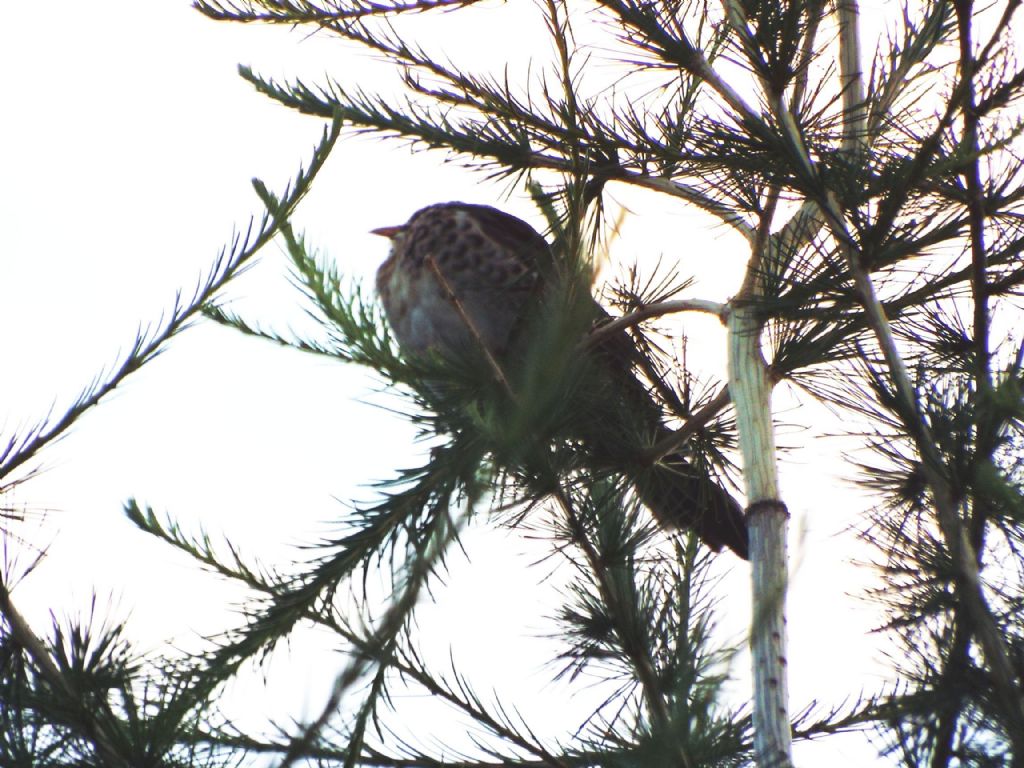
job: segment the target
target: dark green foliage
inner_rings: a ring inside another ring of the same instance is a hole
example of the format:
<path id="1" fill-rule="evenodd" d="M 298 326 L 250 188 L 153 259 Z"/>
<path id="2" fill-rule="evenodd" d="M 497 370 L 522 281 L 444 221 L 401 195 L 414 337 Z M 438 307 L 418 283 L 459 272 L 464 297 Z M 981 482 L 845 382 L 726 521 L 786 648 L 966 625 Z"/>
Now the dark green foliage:
<path id="1" fill-rule="evenodd" d="M 125 508 L 134 525 L 251 592 L 237 623 L 212 639 L 206 652 L 173 664 L 134 652 L 122 627 L 104 628 L 100 617 L 68 626 L 34 647 L 5 590 L 0 648 L 0 765 L 223 765 L 252 754 L 351 765 L 736 766 L 750 764 L 753 727 L 748 708 L 724 705 L 718 696 L 732 656 L 712 638 L 717 591 L 705 556 L 690 537 L 666 537 L 629 491 L 631 481 L 681 445 L 693 461 L 728 478 L 737 429 L 718 381 L 697 382 L 670 356 L 647 315 L 632 324 L 637 374 L 678 429 L 667 446 L 636 398 L 619 397 L 611 413 L 599 342 L 591 344 L 590 257 L 604 237 L 606 190 L 617 185 L 653 190 L 697 206 L 746 238 L 750 265 L 734 302 L 757 310 L 771 373 L 847 416 L 865 451 L 851 458 L 850 471 L 879 501 L 864 517 L 859 533 L 874 547 L 878 586 L 868 597 L 884 606 L 896 685 L 851 696 L 848 704 L 812 707 L 792 719 L 796 740 L 873 727 L 886 760 L 908 766 L 1019 766 L 1024 758 L 1024 535 L 1020 290 L 1024 282 L 1019 108 L 1024 79 L 1011 42 L 1018 4 L 931 0 L 900 8 L 865 71 L 851 74 L 840 54 L 856 47 L 842 15 L 852 6 L 818 0 L 699 2 L 599 0 L 581 6 L 552 0 L 532 6 L 554 49 L 527 83 L 466 70 L 403 34 L 401 21 L 419 12 L 458 11 L 472 1 L 198 0 L 195 8 L 213 19 L 298 25 L 360 44 L 400 69 L 404 94 L 373 94 L 346 72 L 316 84 L 270 80 L 243 66 L 240 74 L 262 94 L 293 110 L 334 121 L 307 174 L 280 198 L 256 184 L 267 213 L 257 231 L 231 243 L 189 302 L 177 302 L 169 320 L 141 337 L 122 364 L 88 388 L 66 415 L 8 439 L 0 456 L 0 484 L 17 482 L 42 448 L 158 351 L 199 312 L 244 333 L 342 363 L 367 366 L 404 398 L 401 408 L 432 447 L 429 459 L 379 485 L 380 501 L 346 511 L 336 533 L 280 566 L 256 564 L 232 546 L 187 533 L 133 500 Z M 556 254 L 563 294 L 537 317 L 530 344 L 500 374 L 479 354 L 456 360 L 401 358 L 371 290 L 342 276 L 329 258 L 315 256 L 287 220 L 342 129 L 455 152 L 473 168 L 527 182 Z M 603 698 L 575 732 L 551 736 L 532 720 L 529 704 L 479 695 L 455 658 L 445 672 L 428 666 L 417 645 L 416 602 L 442 585 L 447 555 L 469 525 L 490 522 L 542 537 L 572 574 L 552 623 L 554 678 L 598 687 Z M 322 711 L 259 735 L 219 719 L 216 694 L 247 664 L 260 664 L 304 623 L 332 632 L 347 655 Z M 279 233 L 289 253 L 295 283 L 320 332 L 306 337 L 277 333 L 217 306 L 218 292 L 260 245 Z M 473 728 L 470 747 L 411 743 L 425 733 L 402 722 L 400 692 L 441 701 Z M 609 306 L 624 315 L 649 310 L 691 288 L 690 273 L 709 266 L 696 258 L 671 270 L 672 279 L 612 287 Z M 572 24 L 594 24 L 607 44 L 600 51 L 577 50 Z M 617 88 L 595 87 L 598 55 L 622 65 Z M 636 464 L 582 450 L 587 443 L 619 446 Z M 384 573 L 384 595 L 367 586 Z"/>

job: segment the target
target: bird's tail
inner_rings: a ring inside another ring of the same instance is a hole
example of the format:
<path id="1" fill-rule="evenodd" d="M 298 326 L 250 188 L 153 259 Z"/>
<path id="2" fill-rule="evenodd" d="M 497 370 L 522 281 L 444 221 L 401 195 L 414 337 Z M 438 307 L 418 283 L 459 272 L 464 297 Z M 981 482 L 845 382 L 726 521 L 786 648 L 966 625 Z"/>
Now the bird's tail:
<path id="1" fill-rule="evenodd" d="M 743 510 L 739 503 L 705 471 L 701 471 L 679 454 L 671 454 L 656 464 L 643 470 L 635 480 L 636 491 L 640 499 L 662 525 L 669 528 L 694 530 L 705 545 L 717 552 L 726 546 L 743 559 L 749 559 L 747 530 Z"/>
<path id="2" fill-rule="evenodd" d="M 637 467 L 636 459 L 652 445 L 670 436 L 670 431 L 663 423 L 662 408 L 634 372 L 634 367 L 644 370 L 651 382 L 659 378 L 645 366 L 643 355 L 626 332 L 620 332 L 602 341 L 595 352 L 605 373 L 607 389 L 599 401 L 602 412 L 587 440 L 593 454 L 611 466 L 629 471 L 639 498 L 664 528 L 693 530 L 713 552 L 727 547 L 744 559 L 749 559 L 747 528 L 743 509 L 727 490 L 718 484 L 707 470 L 694 465 L 682 453 L 672 453 L 653 465 Z M 643 426 L 644 438 L 655 438 L 637 440 L 636 422 Z M 608 317 L 599 307 L 600 321 L 607 321 Z M 631 423 L 620 421 L 624 414 Z"/>

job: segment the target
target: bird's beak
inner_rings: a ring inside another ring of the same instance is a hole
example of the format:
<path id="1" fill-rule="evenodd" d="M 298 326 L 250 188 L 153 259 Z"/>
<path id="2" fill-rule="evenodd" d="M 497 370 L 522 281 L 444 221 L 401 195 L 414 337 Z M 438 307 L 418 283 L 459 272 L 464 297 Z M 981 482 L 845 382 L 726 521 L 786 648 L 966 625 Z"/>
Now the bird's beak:
<path id="1" fill-rule="evenodd" d="M 404 230 L 404 225 L 400 225 L 396 226 L 392 226 L 377 228 L 370 231 L 371 233 L 392 239 Z"/>

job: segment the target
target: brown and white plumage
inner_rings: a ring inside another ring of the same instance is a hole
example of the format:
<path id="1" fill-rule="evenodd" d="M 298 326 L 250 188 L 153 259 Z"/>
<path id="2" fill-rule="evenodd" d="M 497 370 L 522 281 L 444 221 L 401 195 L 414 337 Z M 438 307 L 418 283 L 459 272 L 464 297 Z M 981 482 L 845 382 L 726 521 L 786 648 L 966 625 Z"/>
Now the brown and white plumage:
<path id="1" fill-rule="evenodd" d="M 387 318 L 404 353 L 422 354 L 430 350 L 456 354 L 484 345 L 500 361 L 517 341 L 533 308 L 545 298 L 545 285 L 553 279 L 551 250 L 543 237 L 526 222 L 490 207 L 463 203 L 441 203 L 416 211 L 406 224 L 373 230 L 392 240 L 391 254 L 378 270 L 376 284 Z M 692 529 L 715 552 L 725 546 L 747 559 L 747 534 L 742 509 L 732 496 L 678 453 L 650 468 L 637 463 L 643 448 L 635 439 L 608 437 L 617 430 L 599 429 L 580 437 L 597 462 L 630 473 L 639 496 L 663 526 Z M 625 331 L 605 341 L 597 351 L 609 396 L 596 418 L 621 426 L 620 435 L 636 434 L 622 416 L 640 420 L 649 439 L 656 440 L 668 434 L 659 407 L 632 370 L 639 353 Z M 594 323 L 608 315 L 593 301 Z"/>
<path id="2" fill-rule="evenodd" d="M 392 329 L 403 350 L 412 353 L 466 349 L 479 342 L 473 337 L 476 331 L 491 352 L 501 355 L 519 326 L 532 296 L 539 289 L 541 265 L 549 253 L 548 244 L 529 224 L 487 206 L 449 203 L 429 206 L 414 213 L 405 225 L 373 230 L 392 239 L 392 253 L 378 270 L 376 285 Z M 455 308 L 448 291 L 454 292 L 463 312 Z M 473 325 L 470 329 L 463 311 Z"/>

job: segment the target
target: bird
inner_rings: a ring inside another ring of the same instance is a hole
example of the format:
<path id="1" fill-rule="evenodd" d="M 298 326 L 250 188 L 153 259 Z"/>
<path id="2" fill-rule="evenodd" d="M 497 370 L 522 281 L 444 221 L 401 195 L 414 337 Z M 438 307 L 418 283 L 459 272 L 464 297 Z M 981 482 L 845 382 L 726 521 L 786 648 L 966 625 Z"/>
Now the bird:
<path id="1" fill-rule="evenodd" d="M 423 356 L 432 353 L 464 360 L 467 353 L 481 348 L 498 370 L 514 364 L 531 340 L 531 318 L 540 315 L 545 299 L 554 300 L 554 284 L 566 279 L 547 240 L 529 223 L 491 206 L 459 202 L 431 204 L 414 212 L 405 224 L 377 228 L 370 232 L 390 239 L 391 251 L 376 273 L 376 288 L 386 318 L 403 356 Z M 714 552 L 727 547 L 744 560 L 749 559 L 747 530 L 742 507 L 725 488 L 678 451 L 652 464 L 638 460 L 645 448 L 634 438 L 623 437 L 633 425 L 622 417 L 616 433 L 616 414 L 628 413 L 631 419 L 639 419 L 651 443 L 670 434 L 660 406 L 634 371 L 641 352 L 624 329 L 601 341 L 595 355 L 604 386 L 599 388 L 599 428 L 585 429 L 581 442 L 598 463 L 614 469 L 630 470 L 637 496 L 664 528 L 692 530 Z M 587 291 L 583 306 L 595 326 L 611 317 Z"/>

